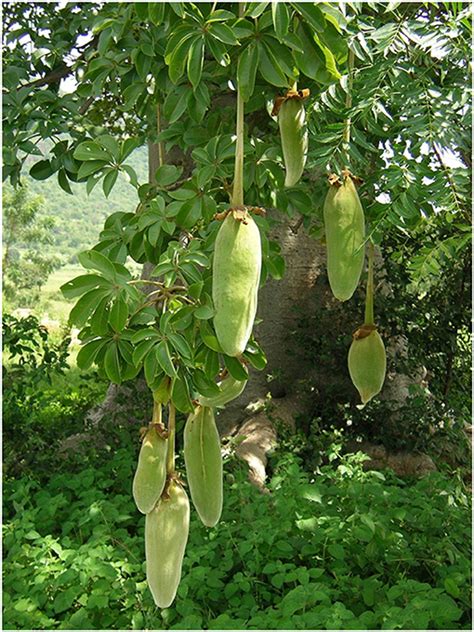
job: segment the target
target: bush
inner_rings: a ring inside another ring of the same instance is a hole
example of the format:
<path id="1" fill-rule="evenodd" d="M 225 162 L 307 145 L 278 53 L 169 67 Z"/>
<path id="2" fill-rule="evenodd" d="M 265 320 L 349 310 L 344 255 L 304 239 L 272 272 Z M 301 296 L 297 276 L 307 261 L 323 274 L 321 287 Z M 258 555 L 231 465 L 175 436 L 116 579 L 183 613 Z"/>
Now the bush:
<path id="1" fill-rule="evenodd" d="M 215 529 L 204 528 L 193 510 L 189 540 L 177 599 L 169 610 L 157 611 L 145 581 L 144 546 L 144 517 L 137 512 L 130 493 L 138 446 L 133 449 L 118 449 L 97 467 L 87 467 L 72 474 L 54 475 L 43 485 L 28 477 L 6 481 L 4 517 L 4 629 L 203 629 L 335 629 L 454 628 L 470 629 L 470 535 L 468 498 L 461 482 L 436 473 L 418 482 L 405 483 L 390 475 L 362 471 L 363 455 L 350 455 L 322 468 L 317 480 L 310 479 L 294 456 L 288 454 L 274 462 L 269 495 L 263 495 L 247 482 L 245 468 L 232 459 L 227 462 L 223 519 Z"/>
<path id="2" fill-rule="evenodd" d="M 47 475 L 60 465 L 57 449 L 61 440 L 83 428 L 85 414 L 105 393 L 107 383 L 99 379 L 96 373 L 82 374 L 68 366 L 70 337 L 66 332 L 55 340 L 33 315 L 21 320 L 6 314 L 3 320 L 4 359 L 3 370 L 4 398 L 3 409 L 4 471 L 13 477 L 32 471 L 38 477 L 42 471 Z"/>

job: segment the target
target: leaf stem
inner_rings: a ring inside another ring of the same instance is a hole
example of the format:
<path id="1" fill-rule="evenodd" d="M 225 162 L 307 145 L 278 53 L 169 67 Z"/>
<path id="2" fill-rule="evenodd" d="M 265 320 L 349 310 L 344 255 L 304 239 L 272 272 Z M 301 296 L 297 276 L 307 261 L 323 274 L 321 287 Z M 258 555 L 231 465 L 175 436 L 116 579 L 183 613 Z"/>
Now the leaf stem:
<path id="1" fill-rule="evenodd" d="M 168 439 L 167 462 L 167 471 L 168 475 L 173 473 L 175 469 L 175 434 L 176 426 L 175 422 L 176 416 L 176 410 L 174 404 L 170 401 L 168 408 Z"/>
<path id="2" fill-rule="evenodd" d="M 374 246 L 371 240 L 368 245 L 368 272 L 366 293 L 365 314 L 364 324 L 369 325 L 374 325 L 374 297 L 373 299 L 374 291 L 373 266 L 374 256 Z"/>
<path id="3" fill-rule="evenodd" d="M 352 49 L 349 49 L 348 64 L 348 80 L 345 104 L 346 109 L 350 110 L 352 106 L 352 95 L 353 73 L 355 57 Z M 351 118 L 348 116 L 345 121 L 343 136 L 343 149 L 346 159 L 346 168 L 349 169 L 349 149 L 351 129 Z"/>

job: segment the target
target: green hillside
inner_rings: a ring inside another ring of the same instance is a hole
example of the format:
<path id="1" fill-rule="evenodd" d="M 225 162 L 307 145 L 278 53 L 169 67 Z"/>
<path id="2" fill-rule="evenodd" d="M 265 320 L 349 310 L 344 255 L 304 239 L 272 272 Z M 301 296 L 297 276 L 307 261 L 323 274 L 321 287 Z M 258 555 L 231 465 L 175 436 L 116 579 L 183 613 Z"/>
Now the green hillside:
<path id="1" fill-rule="evenodd" d="M 29 176 L 28 172 L 33 162 L 29 162 L 24 178 L 31 193 L 38 194 L 44 197 L 43 214 L 54 218 L 55 222 L 54 233 L 54 241 L 51 247 L 54 254 L 60 257 L 64 264 L 74 263 L 76 253 L 89 248 L 96 243 L 106 217 L 113 212 L 122 211 L 130 212 L 135 209 L 137 202 L 135 190 L 127 181 L 124 175 L 119 174 L 119 178 L 108 199 L 104 196 L 100 182 L 88 196 L 85 184 L 71 184 L 74 195 L 67 194 L 59 185 L 55 177 L 41 181 L 35 180 Z M 147 182 L 147 154 L 146 147 L 141 147 L 134 152 L 127 161 L 136 171 L 140 182 Z"/>

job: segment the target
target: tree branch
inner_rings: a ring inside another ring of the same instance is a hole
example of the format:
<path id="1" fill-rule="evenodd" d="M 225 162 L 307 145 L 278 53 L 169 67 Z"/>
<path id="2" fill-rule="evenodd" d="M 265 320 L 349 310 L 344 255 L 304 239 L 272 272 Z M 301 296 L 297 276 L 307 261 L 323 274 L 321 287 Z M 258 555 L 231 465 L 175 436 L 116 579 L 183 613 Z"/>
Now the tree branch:
<path id="1" fill-rule="evenodd" d="M 17 90 L 27 87 L 39 87 L 53 84 L 70 75 L 73 71 L 76 62 L 85 59 L 86 53 L 91 50 L 95 50 L 99 40 L 99 36 L 95 36 L 88 45 L 84 47 L 80 56 L 69 66 L 63 64 L 45 75 L 45 76 L 18 86 Z"/>

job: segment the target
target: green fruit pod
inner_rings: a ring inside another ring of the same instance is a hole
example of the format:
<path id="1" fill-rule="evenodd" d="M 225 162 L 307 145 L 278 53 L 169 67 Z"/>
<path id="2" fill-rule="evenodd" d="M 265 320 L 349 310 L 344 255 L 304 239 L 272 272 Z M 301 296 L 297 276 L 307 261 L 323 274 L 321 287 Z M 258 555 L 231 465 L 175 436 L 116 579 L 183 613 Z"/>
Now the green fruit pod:
<path id="1" fill-rule="evenodd" d="M 285 178 L 285 187 L 290 187 L 296 185 L 300 179 L 303 172 L 306 161 L 308 148 L 308 133 L 306 127 L 306 114 L 304 104 L 302 99 L 298 97 L 290 97 L 284 101 L 280 107 L 278 114 L 278 119 L 284 160 L 286 173 Z"/>
<path id="2" fill-rule="evenodd" d="M 242 393 L 246 386 L 247 382 L 246 380 L 242 381 L 237 380 L 230 375 L 229 375 L 218 384 L 220 393 L 213 397 L 208 397 L 200 396 L 198 400 L 200 405 L 213 408 L 218 407 L 222 407 L 242 394 Z"/>
<path id="3" fill-rule="evenodd" d="M 224 353 L 233 357 L 241 355 L 245 349 L 251 334 L 256 314 L 261 266 L 261 243 L 259 229 L 251 216 L 247 214 L 242 221 L 236 219 L 230 211 L 219 230 L 215 244 L 213 267 L 212 296 L 215 310 L 214 325 L 218 340 Z"/>
<path id="4" fill-rule="evenodd" d="M 153 510 L 147 514 L 145 522 L 145 544 L 147 581 L 156 605 L 160 608 L 168 608 L 174 600 L 181 577 L 183 559 L 189 532 L 190 507 L 188 497 L 182 486 L 175 480 L 171 480 L 167 489 Z"/>
<path id="5" fill-rule="evenodd" d="M 184 455 L 188 485 L 193 503 L 204 526 L 212 527 L 216 525 L 221 515 L 223 502 L 223 470 L 220 440 L 216 425 L 212 408 L 199 406 L 188 418 L 184 430 Z"/>
<path id="6" fill-rule="evenodd" d="M 376 329 L 372 329 L 369 334 L 364 337 L 359 337 L 357 332 L 363 332 L 365 327 L 361 327 L 355 334 L 348 355 L 348 366 L 351 379 L 354 385 L 357 389 L 360 395 L 363 406 L 381 391 L 385 379 L 386 369 L 386 356 L 385 347 L 382 339 Z"/>
<path id="7" fill-rule="evenodd" d="M 132 490 L 134 499 L 138 509 L 144 514 L 149 513 L 153 508 L 162 494 L 166 480 L 166 460 L 168 441 L 160 435 L 155 426 L 151 426 L 147 431 L 144 437 L 140 450 L 137 469 L 133 481 Z"/>
<path id="8" fill-rule="evenodd" d="M 350 176 L 345 176 L 341 185 L 331 185 L 324 204 L 324 217 L 327 252 L 327 268 L 330 286 L 335 297 L 342 302 L 351 298 L 359 282 L 364 262 L 365 252 L 364 242 L 365 230 L 364 212 L 354 184 Z"/>

